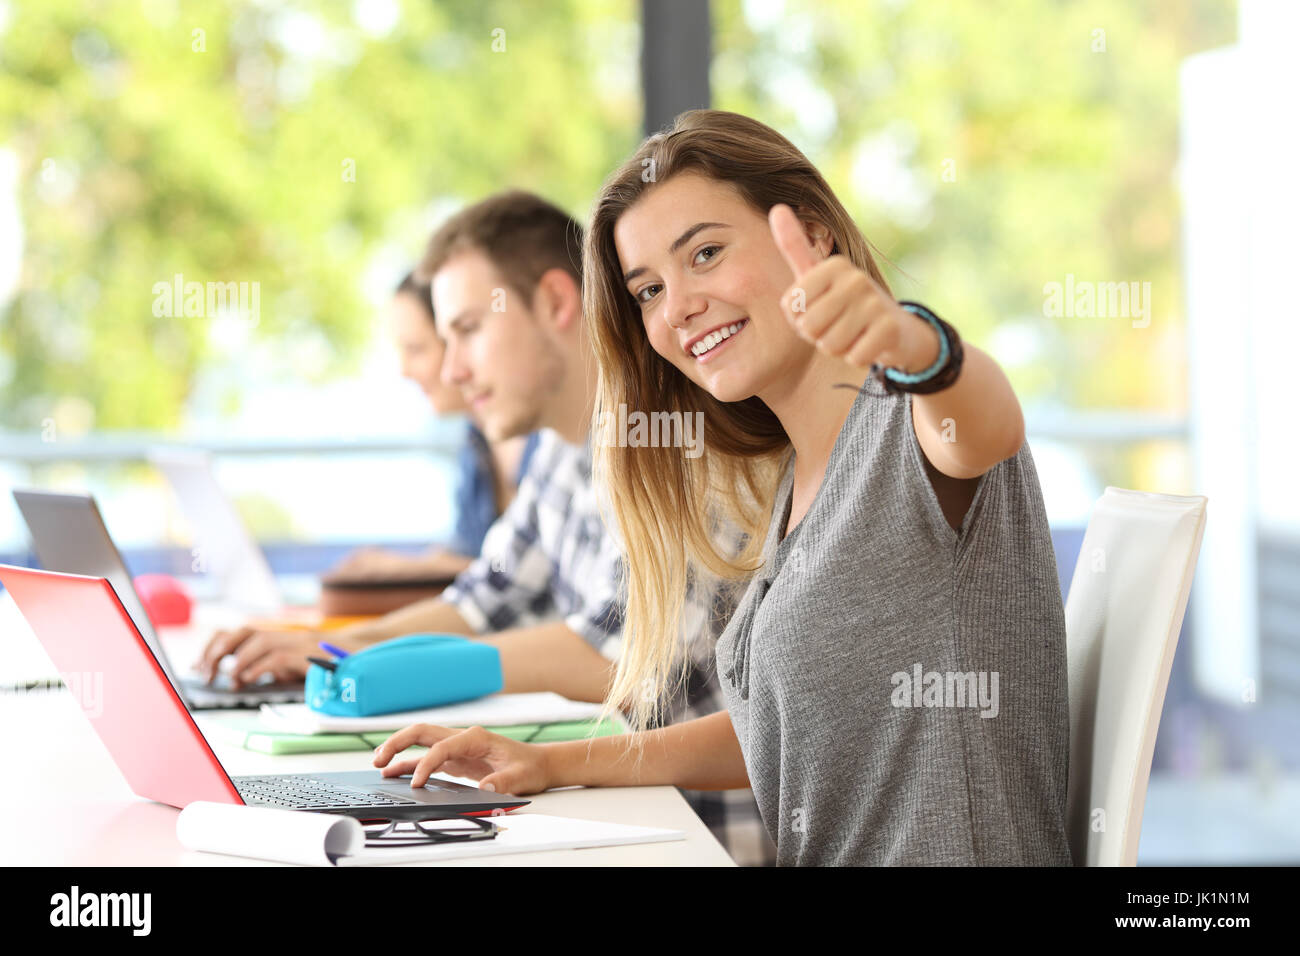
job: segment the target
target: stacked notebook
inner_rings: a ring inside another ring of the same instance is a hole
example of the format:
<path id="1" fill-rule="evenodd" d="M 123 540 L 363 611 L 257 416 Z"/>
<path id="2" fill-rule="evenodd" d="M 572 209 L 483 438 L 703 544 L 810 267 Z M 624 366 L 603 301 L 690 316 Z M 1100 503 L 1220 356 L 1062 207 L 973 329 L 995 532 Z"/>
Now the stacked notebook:
<path id="1" fill-rule="evenodd" d="M 450 727 L 482 726 L 498 734 L 518 740 L 537 743 L 574 740 L 625 733 L 627 727 L 617 717 L 599 721 L 600 704 L 571 701 L 551 692 L 526 694 L 496 694 L 470 702 L 443 707 L 363 718 L 334 717 L 313 711 L 304 704 L 263 705 L 257 714 L 234 712 L 203 715 L 204 731 L 211 737 L 261 753 L 278 754 L 373 750 L 395 731 L 415 723 L 430 723 Z"/>

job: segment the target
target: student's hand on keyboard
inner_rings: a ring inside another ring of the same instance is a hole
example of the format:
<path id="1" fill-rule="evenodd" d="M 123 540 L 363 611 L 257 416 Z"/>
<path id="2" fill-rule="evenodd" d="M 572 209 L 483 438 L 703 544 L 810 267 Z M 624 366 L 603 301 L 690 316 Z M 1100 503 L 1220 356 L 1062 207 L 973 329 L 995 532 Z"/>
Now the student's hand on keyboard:
<path id="1" fill-rule="evenodd" d="M 533 794 L 544 790 L 551 786 L 546 747 L 524 743 L 475 727 L 465 730 L 452 729 L 430 724 L 414 724 L 395 733 L 375 750 L 374 765 L 382 769 L 383 776 L 392 777 L 412 773 L 411 787 L 422 787 L 432 773 L 438 772 L 476 780 L 480 789 L 515 795 Z M 413 745 L 427 746 L 429 750 L 421 756 L 405 758 L 392 762 L 394 757 Z"/>
<path id="2" fill-rule="evenodd" d="M 234 654 L 234 663 L 229 672 L 232 690 L 256 683 L 264 674 L 270 674 L 278 681 L 302 680 L 308 671 L 308 656 L 322 656 L 317 643 L 325 636 L 312 631 L 269 631 L 243 627 L 231 631 L 219 631 L 207 645 L 197 666 L 206 681 L 211 683 L 223 658 L 229 654 Z"/>

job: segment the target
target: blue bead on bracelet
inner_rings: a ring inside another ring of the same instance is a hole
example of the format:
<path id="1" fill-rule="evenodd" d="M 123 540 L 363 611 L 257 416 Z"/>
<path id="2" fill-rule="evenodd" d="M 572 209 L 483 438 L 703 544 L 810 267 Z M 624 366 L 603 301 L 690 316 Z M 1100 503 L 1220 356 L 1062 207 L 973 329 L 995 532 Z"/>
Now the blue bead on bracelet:
<path id="1" fill-rule="evenodd" d="M 941 344 L 940 353 L 936 361 L 927 369 L 918 373 L 908 373 L 889 367 L 883 368 L 883 374 L 893 382 L 911 385 L 922 383 L 934 377 L 948 362 L 950 351 L 948 337 L 934 315 L 926 308 L 918 303 L 900 301 L 899 305 L 906 310 L 927 320 L 938 332 Z"/>

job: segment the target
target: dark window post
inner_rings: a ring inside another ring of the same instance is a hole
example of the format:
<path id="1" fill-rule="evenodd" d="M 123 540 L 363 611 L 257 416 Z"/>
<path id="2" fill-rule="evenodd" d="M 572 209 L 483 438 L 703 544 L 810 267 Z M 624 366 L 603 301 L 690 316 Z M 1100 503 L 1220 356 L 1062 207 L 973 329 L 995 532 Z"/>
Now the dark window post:
<path id="1" fill-rule="evenodd" d="M 709 69 L 711 54 L 710 3 L 706 0 L 642 0 L 642 44 L 641 67 L 644 98 L 643 132 L 648 135 L 665 127 L 683 110 L 710 107 Z"/>

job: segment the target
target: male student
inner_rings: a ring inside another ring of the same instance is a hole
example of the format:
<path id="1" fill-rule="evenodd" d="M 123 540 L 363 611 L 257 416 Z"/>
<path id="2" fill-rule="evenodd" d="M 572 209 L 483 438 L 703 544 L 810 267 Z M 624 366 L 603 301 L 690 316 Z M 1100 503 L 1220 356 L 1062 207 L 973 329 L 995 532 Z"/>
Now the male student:
<path id="1" fill-rule="evenodd" d="M 531 194 L 515 191 L 495 195 L 458 213 L 432 237 L 416 276 L 430 283 L 438 330 L 447 343 L 442 379 L 459 387 L 490 442 L 541 430 L 538 442 L 514 500 L 488 533 L 481 554 L 442 595 L 328 636 L 307 632 L 261 632 L 246 628 L 214 636 L 201 661 L 210 677 L 225 654 L 236 655 L 231 679 L 244 684 L 269 673 L 282 680 L 303 676 L 321 638 L 351 650 L 413 632 L 441 632 L 475 636 L 499 649 L 506 692 L 552 691 L 576 700 L 603 701 L 613 672 L 623 625 L 619 585 L 621 558 L 618 544 L 602 523 L 591 478 L 590 426 L 596 391 L 596 366 L 581 318 L 581 227 L 560 209 Z M 743 865 L 769 864 L 775 855 L 749 790 L 683 794 L 736 860 Z M 726 617 L 713 610 L 714 595 L 693 592 L 687 596 L 693 658 L 697 663 L 680 695 L 665 707 L 671 723 L 722 710 L 720 689 L 711 666 L 713 627 Z"/>

